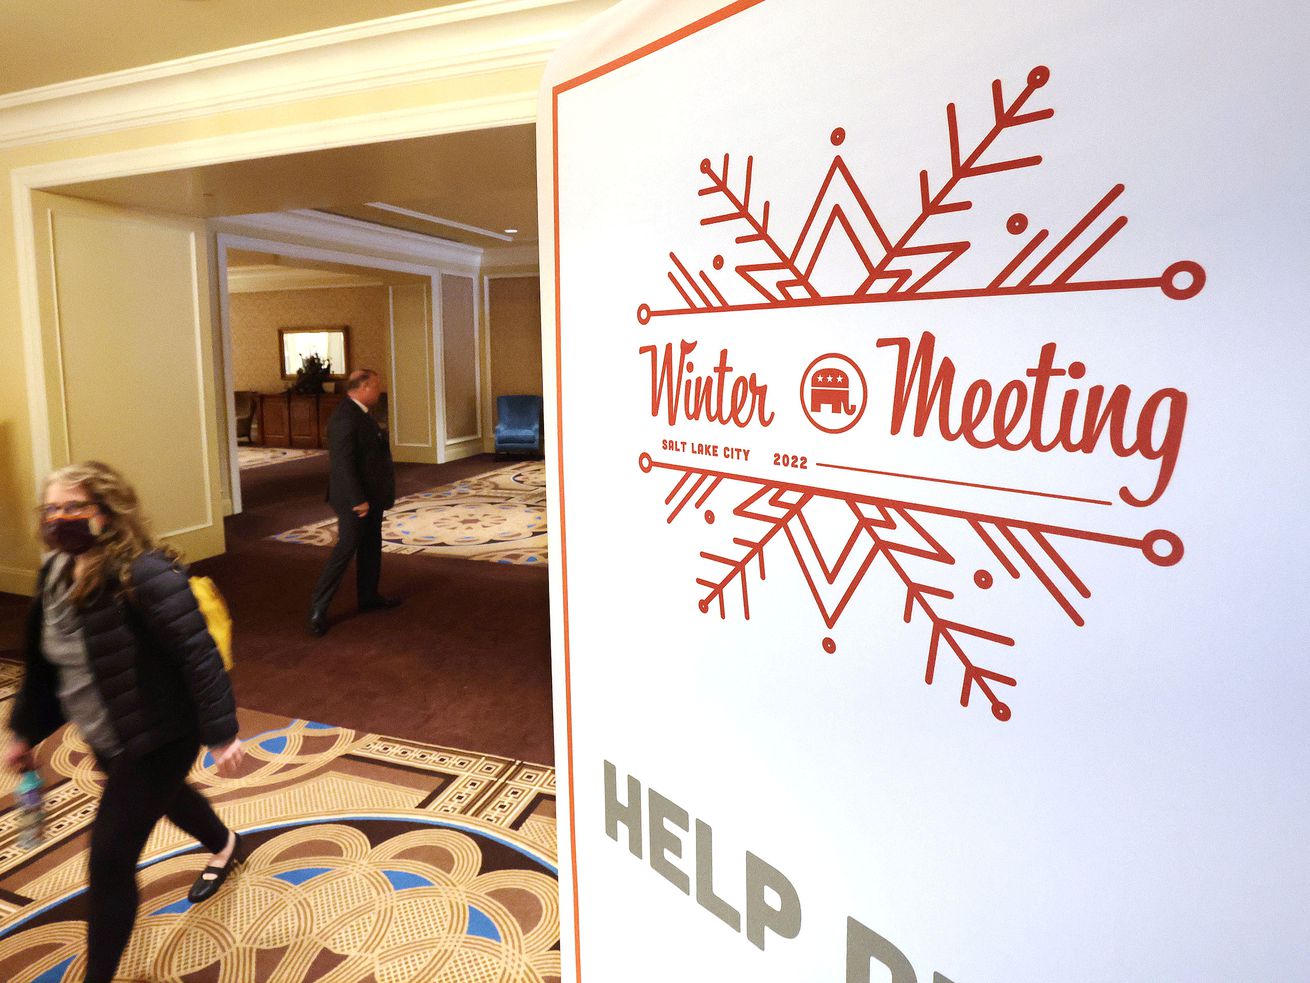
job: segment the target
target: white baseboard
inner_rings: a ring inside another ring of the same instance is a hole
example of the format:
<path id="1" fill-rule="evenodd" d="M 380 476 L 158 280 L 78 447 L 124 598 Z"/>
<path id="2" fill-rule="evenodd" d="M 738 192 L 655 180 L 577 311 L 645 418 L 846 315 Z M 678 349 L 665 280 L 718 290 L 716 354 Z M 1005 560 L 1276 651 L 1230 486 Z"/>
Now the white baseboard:
<path id="1" fill-rule="evenodd" d="M 448 444 L 446 448 L 445 461 L 448 462 L 478 455 L 484 453 L 481 438 L 475 438 L 476 442 L 472 440 L 459 443 L 455 445 Z"/>
<path id="2" fill-rule="evenodd" d="M 3 565 L 0 569 L 0 592 L 16 594 L 29 597 L 34 595 L 38 570 L 34 567 L 28 568 Z"/>

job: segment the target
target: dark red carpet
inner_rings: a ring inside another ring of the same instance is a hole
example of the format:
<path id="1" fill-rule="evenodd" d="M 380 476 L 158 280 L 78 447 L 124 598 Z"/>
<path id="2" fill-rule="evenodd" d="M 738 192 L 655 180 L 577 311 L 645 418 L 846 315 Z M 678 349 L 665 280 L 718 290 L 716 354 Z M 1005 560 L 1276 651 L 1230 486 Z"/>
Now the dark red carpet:
<path id="1" fill-rule="evenodd" d="M 540 568 L 466 560 L 383 554 L 382 591 L 405 599 L 398 610 L 355 614 L 354 573 L 349 570 L 330 612 L 331 631 L 319 640 L 306 634 L 309 596 L 328 554 L 325 548 L 271 542 L 267 536 L 333 515 L 323 499 L 326 486 L 327 456 L 249 470 L 242 475 L 244 512 L 227 520 L 228 553 L 196 564 L 193 571 L 213 577 L 228 600 L 235 623 L 235 666 L 231 675 L 241 707 L 553 765 L 547 570 Z M 410 494 L 499 466 L 489 455 L 441 465 L 397 465 L 398 495 Z M 18 646 L 24 601 L 0 594 L 0 650 Z"/>

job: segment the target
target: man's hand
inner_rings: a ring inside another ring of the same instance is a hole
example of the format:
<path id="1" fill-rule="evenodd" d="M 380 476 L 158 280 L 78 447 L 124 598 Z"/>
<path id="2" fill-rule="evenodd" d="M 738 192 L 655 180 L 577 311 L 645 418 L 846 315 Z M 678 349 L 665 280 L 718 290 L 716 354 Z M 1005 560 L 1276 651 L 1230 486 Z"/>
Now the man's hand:
<path id="1" fill-rule="evenodd" d="M 368 515 L 370 507 L 368 502 L 366 501 L 352 507 L 352 511 L 360 518 L 364 518 Z"/>
<path id="2" fill-rule="evenodd" d="M 22 739 L 15 737 L 11 737 L 4 750 L 3 757 L 4 766 L 11 771 L 20 772 L 35 769 L 35 762 L 31 747 Z"/>
<path id="3" fill-rule="evenodd" d="M 214 759 L 216 770 L 220 777 L 229 778 L 235 777 L 245 755 L 244 749 L 241 741 L 235 738 L 228 743 L 219 747 L 214 747 L 209 750 Z"/>

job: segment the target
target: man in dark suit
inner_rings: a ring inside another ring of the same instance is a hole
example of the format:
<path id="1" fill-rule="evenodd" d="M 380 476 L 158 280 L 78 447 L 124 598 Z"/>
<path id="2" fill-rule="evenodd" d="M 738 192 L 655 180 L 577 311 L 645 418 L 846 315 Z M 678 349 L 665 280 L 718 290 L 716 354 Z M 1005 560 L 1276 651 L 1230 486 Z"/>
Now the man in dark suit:
<path id="1" fill-rule="evenodd" d="M 378 593 L 381 559 L 383 513 L 395 502 L 395 478 L 388 437 L 369 413 L 381 398 L 379 374 L 369 368 L 352 371 L 347 382 L 347 398 L 341 401 L 328 422 L 330 475 L 327 499 L 338 516 L 338 541 L 314 590 L 309 621 L 310 634 L 321 637 L 328 629 L 326 613 L 352 555 L 356 560 L 358 606 L 362 610 L 396 607 L 401 602 Z"/>

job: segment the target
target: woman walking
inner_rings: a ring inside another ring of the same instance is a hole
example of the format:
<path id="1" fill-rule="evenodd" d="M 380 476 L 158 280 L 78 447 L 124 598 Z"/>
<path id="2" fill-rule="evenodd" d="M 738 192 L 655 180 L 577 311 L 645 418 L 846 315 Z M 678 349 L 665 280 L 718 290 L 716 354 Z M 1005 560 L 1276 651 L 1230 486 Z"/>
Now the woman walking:
<path id="1" fill-rule="evenodd" d="M 165 816 L 214 854 L 189 893 L 193 903 L 214 895 L 240 856 L 240 837 L 219 819 L 205 798 L 184 781 L 203 744 L 210 748 L 220 775 L 234 775 L 243 757 L 231 687 L 176 553 L 154 539 L 131 486 L 107 464 L 91 462 L 62 468 L 47 478 L 39 511 L 41 536 L 51 553 L 43 565 L 27 624 L 25 676 L 9 722 L 13 733 L 4 760 L 13 769 L 33 768 L 33 748 L 68 720 L 76 724 L 107 778 L 91 832 L 86 982 L 111 982 L 129 939 L 137 911 L 136 863 L 155 824 Z"/>

